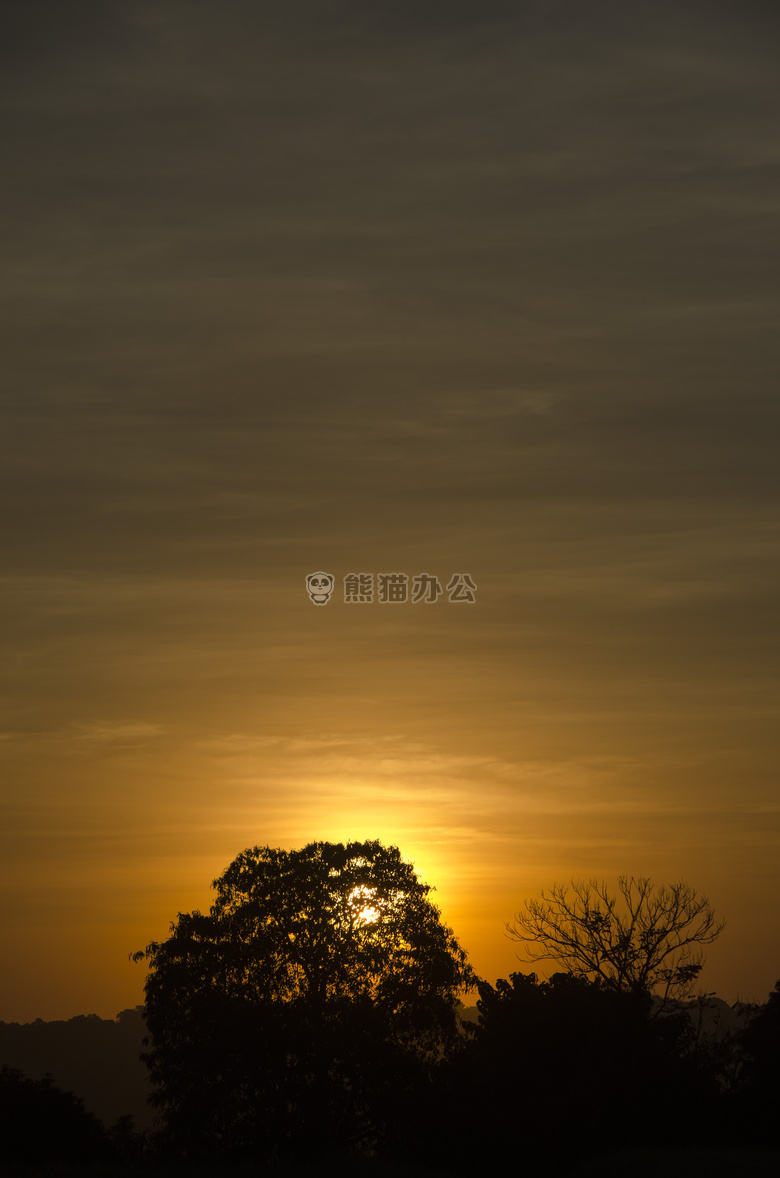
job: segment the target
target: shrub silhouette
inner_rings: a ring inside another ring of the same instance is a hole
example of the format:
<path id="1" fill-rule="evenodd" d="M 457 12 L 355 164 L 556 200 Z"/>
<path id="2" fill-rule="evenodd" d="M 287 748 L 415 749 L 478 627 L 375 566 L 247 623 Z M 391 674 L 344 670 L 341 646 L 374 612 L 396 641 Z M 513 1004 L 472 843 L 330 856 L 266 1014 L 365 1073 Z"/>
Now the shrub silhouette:
<path id="1" fill-rule="evenodd" d="M 19 1069 L 3 1066 L 0 1070 L 0 1156 L 4 1164 L 29 1165 L 50 1162 L 73 1164 L 92 1163 L 101 1158 L 105 1149 L 105 1135 L 101 1123 L 85 1109 L 82 1101 L 73 1094 L 57 1088 L 51 1075 L 39 1080 L 28 1079 Z"/>

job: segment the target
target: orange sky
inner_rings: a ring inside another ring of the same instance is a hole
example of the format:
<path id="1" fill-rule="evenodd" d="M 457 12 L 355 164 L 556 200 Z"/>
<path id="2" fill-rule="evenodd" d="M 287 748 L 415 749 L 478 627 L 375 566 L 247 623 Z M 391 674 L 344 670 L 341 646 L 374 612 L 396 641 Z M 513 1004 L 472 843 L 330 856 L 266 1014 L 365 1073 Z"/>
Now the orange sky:
<path id="1" fill-rule="evenodd" d="M 528 4 L 295 3 L 265 8 L 240 1 L 77 3 L 15 12 L 4 71 L 13 127 L 5 212 L 2 424 L 0 746 L 4 896 L 0 1020 L 111 1015 L 142 1000 L 143 968 L 127 960 L 181 912 L 209 905 L 209 883 L 247 845 L 373 838 L 396 844 L 430 884 L 478 973 L 492 980 L 522 966 L 503 929 L 527 896 L 571 878 L 648 874 L 659 884 L 686 879 L 728 920 L 701 981 L 724 997 L 763 1000 L 780 974 L 777 746 L 778 661 L 776 71 L 765 8 L 719 2 L 703 17 L 682 5 Z M 475 603 L 344 604 L 341 579 L 350 572 L 472 576 Z M 303 578 L 321 568 L 336 576 L 335 597 L 322 609 L 309 602 Z"/>

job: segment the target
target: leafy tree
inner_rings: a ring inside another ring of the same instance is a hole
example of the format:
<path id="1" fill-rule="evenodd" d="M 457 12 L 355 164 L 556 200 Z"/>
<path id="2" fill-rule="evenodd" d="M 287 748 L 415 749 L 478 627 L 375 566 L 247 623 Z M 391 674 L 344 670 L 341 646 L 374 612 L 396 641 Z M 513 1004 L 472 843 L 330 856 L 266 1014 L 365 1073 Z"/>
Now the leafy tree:
<path id="1" fill-rule="evenodd" d="M 742 1044 L 747 1058 L 746 1069 L 750 1081 L 768 1089 L 772 1089 L 776 1097 L 780 1100 L 780 980 L 770 994 L 766 1004 L 756 1009 L 753 1017 L 742 1034 Z"/>
<path id="2" fill-rule="evenodd" d="M 780 1142 L 777 1112 L 780 1102 L 780 982 L 778 980 L 765 1005 L 754 1008 L 752 1017 L 740 1036 L 743 1055 L 743 1067 L 740 1078 L 742 1084 L 735 1103 L 743 1134 L 748 1141 L 777 1146 Z"/>
<path id="3" fill-rule="evenodd" d="M 493 985 L 479 982 L 479 1020 L 461 1058 L 454 1060 L 453 1098 L 459 1103 L 460 1132 L 457 1149 L 475 1166 L 495 1172 L 517 1166 L 518 1151 L 528 1167 L 563 1172 L 590 1157 L 621 1148 L 694 1144 L 708 1122 L 713 1090 L 690 1050 L 694 1032 L 686 1016 L 650 1020 L 651 997 L 646 993 L 622 990 L 570 973 L 557 973 L 541 983 L 535 974 L 514 973 Z"/>
<path id="4" fill-rule="evenodd" d="M 725 923 L 716 919 L 708 900 L 683 883 L 655 889 L 648 878 L 623 876 L 618 877 L 618 895 L 611 894 L 605 881 L 573 882 L 570 888 L 556 884 L 549 893 L 542 892 L 539 899 L 530 900 L 507 928 L 511 937 L 525 944 L 528 961 L 552 960 L 576 976 L 599 980 L 611 988 L 641 993 L 656 993 L 661 1000 L 659 1009 L 690 994 L 705 961 L 700 947 L 715 941 Z"/>
<path id="5" fill-rule="evenodd" d="M 428 898 L 430 891 L 396 849 L 375 841 L 349 844 L 313 843 L 296 852 L 257 846 L 241 853 L 213 885 L 217 897 L 209 913 L 179 914 L 168 939 L 134 955 L 150 962 L 145 991 L 151 1049 L 145 1056 L 156 1090 L 151 1101 L 162 1111 L 171 1139 L 182 1151 L 246 1157 L 270 1156 L 307 1139 L 316 1145 L 380 1141 L 392 1134 L 392 1123 L 458 1035 L 457 994 L 475 983 L 464 953 Z"/>
<path id="6" fill-rule="evenodd" d="M 21 1070 L 4 1065 L 0 1071 L 0 1162 L 5 1165 L 21 1165 L 30 1166 L 54 1162 L 73 1165 L 100 1161 L 106 1152 L 105 1133 L 102 1125 L 95 1116 L 87 1111 L 82 1100 L 56 1086 L 50 1073 L 40 1080 L 29 1079 Z"/>

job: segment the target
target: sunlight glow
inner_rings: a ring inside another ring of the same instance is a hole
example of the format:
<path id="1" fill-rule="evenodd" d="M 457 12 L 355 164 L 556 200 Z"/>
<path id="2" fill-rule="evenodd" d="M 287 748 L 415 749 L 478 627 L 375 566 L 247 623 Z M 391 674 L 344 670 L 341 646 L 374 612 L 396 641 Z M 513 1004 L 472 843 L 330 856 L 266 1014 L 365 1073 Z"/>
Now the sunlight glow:
<path id="1" fill-rule="evenodd" d="M 376 896 L 376 889 L 363 885 L 359 885 L 350 892 L 348 899 L 349 907 L 356 925 L 364 925 L 375 923 L 380 917 L 379 909 L 371 905 L 370 901 Z"/>

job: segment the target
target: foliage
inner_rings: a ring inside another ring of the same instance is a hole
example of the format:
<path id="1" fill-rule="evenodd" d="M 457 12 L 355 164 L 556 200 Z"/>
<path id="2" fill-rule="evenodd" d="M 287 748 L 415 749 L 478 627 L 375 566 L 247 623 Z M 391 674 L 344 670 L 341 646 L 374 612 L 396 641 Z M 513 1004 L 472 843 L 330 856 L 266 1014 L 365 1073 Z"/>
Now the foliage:
<path id="1" fill-rule="evenodd" d="M 374 842 L 339 844 L 317 842 L 295 852 L 256 846 L 241 853 L 213 885 L 217 897 L 209 913 L 179 914 L 168 939 L 133 956 L 150 962 L 146 986 L 146 1014 L 152 1047 L 145 1057 L 157 1090 L 152 1099 L 163 1114 L 172 1141 L 184 1152 L 248 1157 L 272 1156 L 308 1139 L 314 1144 L 375 1143 L 391 1134 L 394 1115 L 411 1100 L 440 1057 L 458 1037 L 457 996 L 475 982 L 464 953 L 428 898 L 430 891 L 396 849 Z"/>
<path id="2" fill-rule="evenodd" d="M 690 994 L 704 962 L 701 946 L 713 942 L 724 928 L 724 922 L 716 919 L 708 901 L 683 882 L 655 889 L 648 878 L 618 877 L 618 895 L 611 894 L 605 881 L 573 882 L 570 888 L 556 884 L 549 893 L 542 892 L 539 899 L 527 901 L 524 909 L 507 928 L 511 937 L 525 944 L 528 961 L 553 960 L 575 976 L 600 980 L 611 988 L 639 993 L 659 993 L 661 1010 L 669 1000 L 680 999 Z"/>
<path id="3" fill-rule="evenodd" d="M 780 980 L 770 994 L 766 1004 L 758 1008 L 742 1034 L 742 1044 L 747 1058 L 746 1067 L 748 1082 L 758 1082 L 767 1089 L 772 1089 L 780 1099 Z"/>
<path id="4" fill-rule="evenodd" d="M 776 1111 L 780 1105 L 780 982 L 778 980 L 765 1005 L 753 1009 L 753 1015 L 740 1037 L 744 1063 L 740 1077 L 741 1085 L 735 1104 L 743 1133 L 753 1141 L 775 1146 L 780 1145 L 780 1128 Z"/>
<path id="5" fill-rule="evenodd" d="M 706 1139 L 714 1090 L 691 1048 L 695 1036 L 688 1016 L 650 1019 L 651 999 L 647 993 L 619 989 L 569 973 L 557 973 L 541 983 L 535 974 L 514 973 L 494 986 L 480 982 L 479 1021 L 462 1057 L 454 1061 L 456 1072 L 448 1099 L 460 1103 L 458 1153 L 467 1153 L 469 1166 L 494 1171 L 517 1166 L 520 1157 L 528 1167 L 556 1173 L 597 1154 L 638 1144 L 694 1144 L 699 1133 Z"/>
<path id="6" fill-rule="evenodd" d="M 65 1092 L 55 1085 L 51 1074 L 38 1081 L 26 1077 L 21 1070 L 4 1065 L 0 1071 L 0 1164 L 33 1165 L 51 1162 L 66 1164 L 92 1163 L 99 1160 L 106 1151 L 104 1130 L 97 1118 L 86 1110 L 82 1101 L 71 1092 Z"/>

